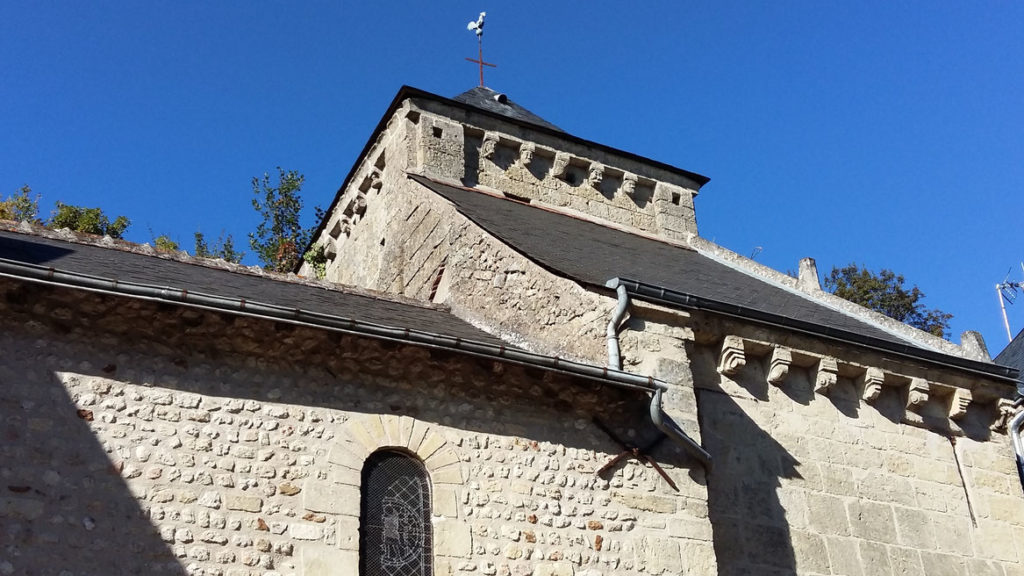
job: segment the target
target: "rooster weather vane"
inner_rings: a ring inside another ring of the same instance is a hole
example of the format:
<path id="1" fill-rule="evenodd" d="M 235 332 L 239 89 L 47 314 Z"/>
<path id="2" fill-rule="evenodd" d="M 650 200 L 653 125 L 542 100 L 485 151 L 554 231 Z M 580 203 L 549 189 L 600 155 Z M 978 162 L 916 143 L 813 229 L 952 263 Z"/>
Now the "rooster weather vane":
<path id="1" fill-rule="evenodd" d="M 482 88 L 484 85 L 484 66 L 496 67 L 496 64 L 489 63 L 484 61 L 482 55 L 482 40 L 484 21 L 486 13 L 481 11 L 477 20 L 468 22 L 467 30 L 474 31 L 478 39 L 478 59 L 466 58 L 467 60 L 478 64 L 480 77 L 479 81 Z"/>

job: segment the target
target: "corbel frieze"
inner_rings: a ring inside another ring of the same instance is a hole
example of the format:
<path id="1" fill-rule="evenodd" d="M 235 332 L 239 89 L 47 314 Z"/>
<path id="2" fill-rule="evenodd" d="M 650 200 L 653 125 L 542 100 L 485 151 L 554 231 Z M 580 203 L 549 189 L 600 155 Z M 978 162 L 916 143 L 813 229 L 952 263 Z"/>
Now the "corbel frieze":
<path id="1" fill-rule="evenodd" d="M 369 188 L 379 191 L 382 187 L 383 183 L 381 170 L 374 168 L 369 175 Z"/>
<path id="2" fill-rule="evenodd" d="M 551 174 L 553 177 L 560 178 L 564 177 L 570 163 L 570 155 L 564 152 L 556 152 L 551 169 Z"/>
<path id="3" fill-rule="evenodd" d="M 599 163 L 595 162 L 590 165 L 588 172 L 587 184 L 593 188 L 599 189 L 604 177 L 604 166 Z"/>
<path id="4" fill-rule="evenodd" d="M 927 381 L 922 378 L 912 378 L 909 387 L 906 408 L 910 411 L 917 413 L 927 402 L 929 398 L 930 387 Z"/>
<path id="5" fill-rule="evenodd" d="M 958 421 L 962 419 L 967 414 L 967 409 L 973 398 L 970 390 L 961 388 L 956 388 L 951 397 L 951 402 L 948 415 L 951 420 Z"/>
<path id="6" fill-rule="evenodd" d="M 628 197 L 633 197 L 636 192 L 636 187 L 638 180 L 638 175 L 626 172 L 622 179 L 621 189 Z"/>
<path id="7" fill-rule="evenodd" d="M 521 165 L 525 167 L 529 166 L 531 164 L 535 151 L 535 144 L 531 142 L 523 142 L 520 146 L 520 151 L 519 160 Z"/>
<path id="8" fill-rule="evenodd" d="M 480 154 L 481 157 L 487 159 L 492 159 L 495 154 L 498 142 L 498 136 L 493 133 L 487 132 L 484 136 L 481 147 Z"/>
<path id="9" fill-rule="evenodd" d="M 818 362 L 814 384 L 814 392 L 827 395 L 829 391 L 838 381 L 838 364 L 835 358 L 827 357 L 823 357 Z"/>
<path id="10" fill-rule="evenodd" d="M 862 386 L 862 398 L 865 402 L 873 404 L 881 394 L 884 383 L 884 373 L 880 368 L 869 367 L 861 377 L 859 382 Z"/>
<path id="11" fill-rule="evenodd" d="M 722 345 L 719 364 L 717 370 L 720 373 L 729 376 L 736 374 L 745 366 L 746 360 L 743 341 L 739 336 L 730 335 L 725 337 Z"/>
<path id="12" fill-rule="evenodd" d="M 774 346 L 772 350 L 767 377 L 768 382 L 776 386 L 780 386 L 788 374 L 792 361 L 792 354 L 789 349 L 781 346 Z"/>
<path id="13" fill-rule="evenodd" d="M 1006 432 L 1010 420 L 1014 415 L 1016 411 L 1012 400 L 1004 398 L 1000 398 L 997 402 L 997 415 L 996 419 L 990 427 L 991 431 L 1002 432 Z"/>

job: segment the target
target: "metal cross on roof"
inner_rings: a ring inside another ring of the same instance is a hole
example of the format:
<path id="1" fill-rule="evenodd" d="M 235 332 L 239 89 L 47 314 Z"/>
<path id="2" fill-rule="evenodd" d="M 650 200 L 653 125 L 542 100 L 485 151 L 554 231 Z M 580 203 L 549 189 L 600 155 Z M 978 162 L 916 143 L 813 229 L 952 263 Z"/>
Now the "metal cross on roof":
<path id="1" fill-rule="evenodd" d="M 481 12 L 477 20 L 468 22 L 467 29 L 475 32 L 478 39 L 478 59 L 466 58 L 466 60 L 479 64 L 480 86 L 484 87 L 484 66 L 496 67 L 496 64 L 489 63 L 484 61 L 482 55 L 482 36 L 486 12 Z"/>

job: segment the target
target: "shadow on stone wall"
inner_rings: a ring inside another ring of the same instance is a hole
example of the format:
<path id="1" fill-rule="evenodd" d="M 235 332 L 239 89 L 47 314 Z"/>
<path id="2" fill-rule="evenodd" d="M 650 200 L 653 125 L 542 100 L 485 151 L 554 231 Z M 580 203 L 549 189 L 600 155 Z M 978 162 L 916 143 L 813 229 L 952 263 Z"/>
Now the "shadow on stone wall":
<path id="1" fill-rule="evenodd" d="M 798 461 L 750 418 L 735 399 L 721 392 L 697 389 L 703 443 L 714 459 L 714 469 L 708 480 L 709 512 L 720 576 L 756 574 L 773 575 L 796 574 L 796 562 L 792 538 L 785 512 L 779 498 L 780 478 L 800 478 Z"/>
<path id="2" fill-rule="evenodd" d="M 92 411 L 77 409 L 55 373 L 42 369 L 16 373 L 5 366 L 0 367 L 0 416 L 0 546 L 0 573 L 27 576 L 60 575 L 183 574 L 187 572 L 149 521 L 147 508 L 139 505 L 110 458 L 89 427 Z"/>

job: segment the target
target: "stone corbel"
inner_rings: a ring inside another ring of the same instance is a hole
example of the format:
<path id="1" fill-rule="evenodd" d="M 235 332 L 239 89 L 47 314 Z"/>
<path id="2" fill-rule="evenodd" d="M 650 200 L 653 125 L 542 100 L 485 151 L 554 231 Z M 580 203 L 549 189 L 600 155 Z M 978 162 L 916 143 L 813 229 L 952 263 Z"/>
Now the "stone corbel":
<path id="1" fill-rule="evenodd" d="M 371 172 L 369 176 L 370 183 L 368 188 L 380 191 L 379 190 L 382 188 L 383 183 L 382 179 L 382 175 L 379 169 L 374 168 Z"/>
<path id="2" fill-rule="evenodd" d="M 628 196 L 633 197 L 636 191 L 636 187 L 638 179 L 636 175 L 631 173 L 625 173 L 622 180 L 621 190 Z"/>
<path id="3" fill-rule="evenodd" d="M 814 391 L 828 396 L 829 390 L 838 382 L 838 365 L 835 358 L 825 357 L 819 360 L 815 377 L 814 387 Z"/>
<path id="4" fill-rule="evenodd" d="M 722 374 L 729 376 L 736 374 L 741 370 L 746 363 L 743 340 L 739 336 L 730 335 L 725 337 L 722 347 L 719 365 L 717 371 Z"/>
<path id="5" fill-rule="evenodd" d="M 327 259 L 333 261 L 337 255 L 337 241 L 332 237 L 328 236 L 325 243 L 325 249 L 324 253 Z"/>
<path id="6" fill-rule="evenodd" d="M 558 178 L 564 177 L 567 171 L 570 161 L 570 156 L 564 152 L 557 152 L 555 155 L 552 166 L 551 171 L 552 176 Z"/>
<path id="7" fill-rule="evenodd" d="M 997 402 L 997 409 L 998 413 L 996 419 L 990 427 L 991 431 L 1002 432 L 1006 432 L 1010 420 L 1016 412 L 1013 401 L 1005 398 L 999 398 Z"/>
<path id="8" fill-rule="evenodd" d="M 776 386 L 780 386 L 783 382 L 789 371 L 790 366 L 792 362 L 792 354 L 789 349 L 781 346 L 775 346 L 772 351 L 767 378 L 768 382 Z"/>
<path id="9" fill-rule="evenodd" d="M 535 145 L 531 142 L 525 142 L 520 145 L 520 153 L 519 160 L 521 165 L 525 167 L 530 165 L 532 161 L 535 150 Z"/>
<path id="10" fill-rule="evenodd" d="M 489 133 L 485 133 L 481 147 L 480 156 L 486 159 L 492 159 L 495 154 L 498 142 L 498 138 L 495 134 L 487 132 Z"/>
<path id="11" fill-rule="evenodd" d="M 357 216 L 361 217 L 365 213 L 367 206 L 366 196 L 361 192 L 357 192 L 357 193 L 350 203 L 352 213 Z"/>
<path id="12" fill-rule="evenodd" d="M 951 402 L 949 410 L 949 419 L 956 421 L 960 420 L 967 414 L 967 409 L 973 398 L 971 391 L 967 389 L 958 388 L 952 393 Z"/>
<path id="13" fill-rule="evenodd" d="M 861 377 L 859 384 L 862 384 L 862 399 L 869 404 L 873 404 L 881 394 L 884 383 L 884 372 L 878 368 L 871 367 L 867 369 Z"/>
<path id="14" fill-rule="evenodd" d="M 587 183 L 591 188 L 599 189 L 603 180 L 604 172 L 604 165 L 593 161 L 590 166 L 588 172 Z"/>
<path id="15" fill-rule="evenodd" d="M 909 386 L 907 402 L 906 407 L 908 411 L 919 413 L 920 410 L 928 400 L 930 388 L 928 382 L 921 378 L 913 378 Z"/>

